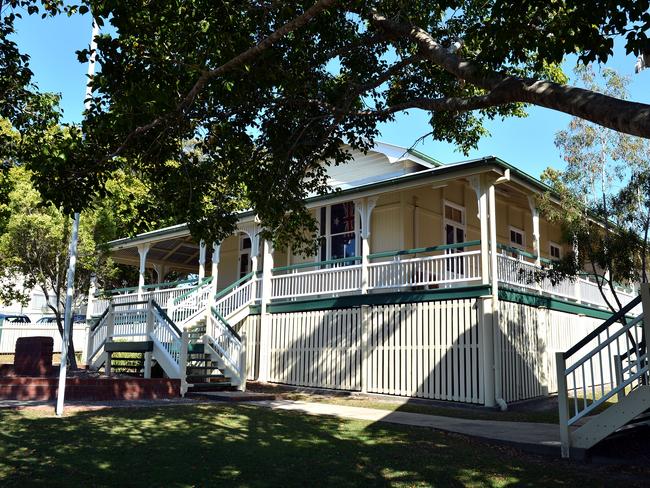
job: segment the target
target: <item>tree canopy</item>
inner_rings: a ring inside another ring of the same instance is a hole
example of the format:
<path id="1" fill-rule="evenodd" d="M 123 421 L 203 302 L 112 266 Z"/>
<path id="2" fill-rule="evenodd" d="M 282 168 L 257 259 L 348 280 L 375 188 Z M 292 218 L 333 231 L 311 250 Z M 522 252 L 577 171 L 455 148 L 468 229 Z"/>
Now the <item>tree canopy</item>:
<path id="1" fill-rule="evenodd" d="M 27 162 L 44 196 L 69 211 L 87 207 L 116 169 L 133 168 L 152 182 L 151 190 L 164 212 L 188 223 L 196 239 L 220 240 L 234 229 L 236 211 L 251 206 L 279 246 L 316 230 L 302 203 L 306 195 L 328 191 L 323 160 L 335 165 L 350 159 L 350 149 L 368 150 L 376 137 L 379 123 L 393 120 L 397 112 L 418 108 L 430 113 L 429 136 L 452 142 L 466 152 L 486 133 L 484 121 L 497 117 L 523 116 L 526 103 L 572 114 L 606 128 L 650 138 L 650 106 L 569 85 L 559 65 L 567 55 L 576 54 L 580 63 L 606 63 L 613 53 L 614 39 L 623 38 L 626 50 L 642 57 L 650 52 L 650 15 L 647 0 L 620 0 L 613 2 L 541 2 L 502 0 L 453 0 L 434 2 L 422 0 L 312 1 L 129 1 L 84 1 L 82 7 L 69 7 L 68 12 L 90 11 L 99 24 L 110 24 L 97 41 L 100 70 L 93 81 L 93 98 L 82 127 L 61 139 L 61 150 L 54 155 L 34 153 Z M 24 2 L 20 3 L 60 8 L 60 2 Z M 88 60 L 88 49 L 79 51 L 80 61 Z"/>

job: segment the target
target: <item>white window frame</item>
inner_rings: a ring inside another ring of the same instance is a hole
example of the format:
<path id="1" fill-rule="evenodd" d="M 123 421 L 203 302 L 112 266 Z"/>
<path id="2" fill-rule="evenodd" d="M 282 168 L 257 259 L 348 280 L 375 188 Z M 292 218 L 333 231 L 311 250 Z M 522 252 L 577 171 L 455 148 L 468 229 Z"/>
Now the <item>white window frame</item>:
<path id="1" fill-rule="evenodd" d="M 252 241 L 248 234 L 241 232 L 238 243 L 238 250 L 237 273 L 238 279 L 242 279 L 241 267 L 241 263 L 242 257 L 246 251 L 248 255 L 248 260 L 247 267 L 248 271 L 246 274 L 250 273 L 252 265 Z M 243 245 L 245 239 L 249 239 L 251 246 L 244 248 Z"/>
<path id="2" fill-rule="evenodd" d="M 466 212 L 465 207 L 449 201 L 447 200 L 443 200 L 442 217 L 443 215 L 442 224 L 442 235 L 444 240 L 446 241 L 446 227 L 448 224 L 458 228 L 462 229 L 464 243 L 467 239 Z M 451 220 L 446 217 L 445 207 L 448 206 L 461 212 L 461 221 L 460 223 L 454 220 Z M 448 244 L 445 241 L 444 245 Z"/>
<path id="3" fill-rule="evenodd" d="M 509 232 L 508 236 L 511 247 L 514 247 L 523 250 L 527 249 L 526 248 L 526 234 L 524 230 L 511 225 L 510 227 L 509 225 Z M 518 233 L 521 234 L 522 238 L 522 244 L 518 244 L 512 241 L 512 237 L 511 235 L 513 231 Z"/>
<path id="4" fill-rule="evenodd" d="M 332 247 L 331 243 L 333 235 L 335 236 L 347 233 L 348 232 L 343 232 L 335 234 L 331 234 L 331 212 L 332 206 L 350 202 L 354 207 L 354 224 L 355 244 L 355 256 L 360 256 L 360 217 L 357 211 L 355 203 L 351 200 L 348 201 L 340 202 L 322 207 L 317 207 L 317 220 L 320 233 L 321 223 L 321 209 L 325 208 L 325 235 L 319 235 L 319 239 L 325 238 L 326 246 L 326 253 L 325 260 L 328 261 L 332 259 L 331 255 Z M 320 251 L 320 244 L 314 260 L 314 262 L 321 262 Z"/>
<path id="5" fill-rule="evenodd" d="M 561 259 L 563 254 L 562 250 L 562 246 L 561 246 L 555 242 L 551 241 L 549 241 L 549 256 L 553 259 Z M 552 249 L 553 247 L 557 248 L 559 250 L 559 254 L 558 258 L 553 257 Z"/>

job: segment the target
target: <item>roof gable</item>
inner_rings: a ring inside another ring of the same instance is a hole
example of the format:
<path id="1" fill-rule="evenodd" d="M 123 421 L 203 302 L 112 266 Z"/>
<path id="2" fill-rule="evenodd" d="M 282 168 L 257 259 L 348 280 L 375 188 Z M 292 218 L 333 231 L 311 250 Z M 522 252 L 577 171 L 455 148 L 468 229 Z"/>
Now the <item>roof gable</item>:
<path id="1" fill-rule="evenodd" d="M 431 158 L 425 158 L 421 154 L 402 147 L 384 143 L 376 143 L 372 149 L 365 154 L 359 151 L 351 150 L 352 159 L 344 164 L 327 166 L 328 184 L 335 189 L 350 189 L 368 184 L 387 180 L 439 166 L 442 164 Z"/>

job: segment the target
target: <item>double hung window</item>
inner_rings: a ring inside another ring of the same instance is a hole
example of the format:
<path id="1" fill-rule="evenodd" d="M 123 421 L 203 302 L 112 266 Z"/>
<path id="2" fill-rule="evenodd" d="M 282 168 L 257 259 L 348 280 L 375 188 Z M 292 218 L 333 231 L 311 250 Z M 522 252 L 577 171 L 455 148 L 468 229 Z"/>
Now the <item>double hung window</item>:
<path id="1" fill-rule="evenodd" d="M 359 229 L 358 218 L 355 211 L 355 207 L 353 202 L 346 202 L 321 208 L 319 217 L 320 223 L 320 239 L 319 260 L 322 261 L 339 259 L 356 256 L 358 252 L 359 237 Z"/>

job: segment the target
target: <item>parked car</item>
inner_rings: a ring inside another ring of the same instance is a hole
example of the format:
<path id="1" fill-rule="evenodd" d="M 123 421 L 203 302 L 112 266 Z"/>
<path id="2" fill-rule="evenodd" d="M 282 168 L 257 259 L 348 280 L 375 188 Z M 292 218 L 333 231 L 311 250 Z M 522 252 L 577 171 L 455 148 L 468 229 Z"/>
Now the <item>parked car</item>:
<path id="1" fill-rule="evenodd" d="M 27 315 L 21 314 L 12 314 L 0 313 L 0 324 L 7 322 L 8 323 L 30 323 L 31 321 Z"/>
<path id="2" fill-rule="evenodd" d="M 36 324 L 56 324 L 56 317 L 54 316 L 44 316 L 37 320 Z M 86 317 L 84 315 L 76 314 L 73 317 L 74 324 L 75 323 L 85 322 Z"/>

